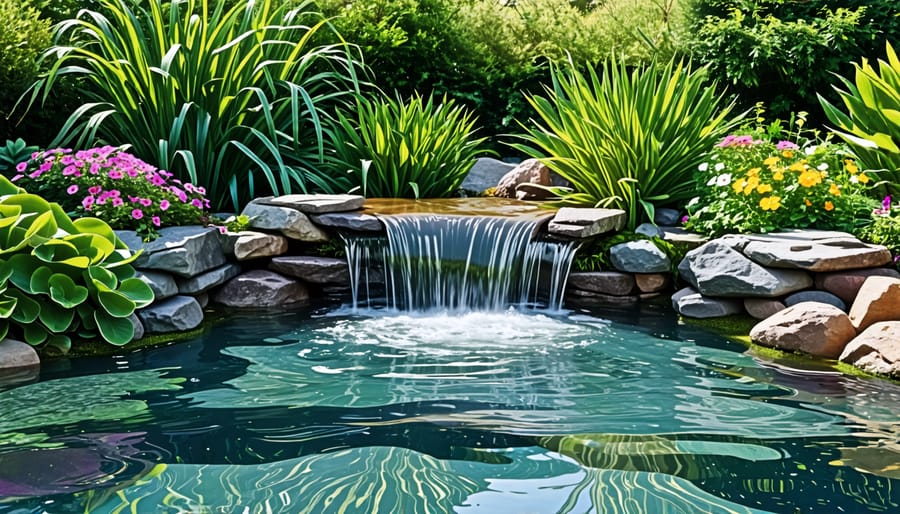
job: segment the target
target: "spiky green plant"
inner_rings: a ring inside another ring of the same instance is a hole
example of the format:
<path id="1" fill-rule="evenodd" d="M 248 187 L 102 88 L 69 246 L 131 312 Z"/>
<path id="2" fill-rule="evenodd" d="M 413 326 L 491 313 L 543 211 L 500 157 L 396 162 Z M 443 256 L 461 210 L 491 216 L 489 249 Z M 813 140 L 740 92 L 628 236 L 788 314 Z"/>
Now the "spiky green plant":
<path id="1" fill-rule="evenodd" d="M 865 58 L 861 63 L 854 63 L 855 71 L 854 82 L 840 76 L 844 89 L 834 86 L 843 101 L 846 113 L 819 95 L 819 100 L 829 120 L 836 128 L 835 133 L 849 144 L 865 168 L 879 170 L 879 178 L 883 180 L 889 192 L 893 194 L 900 194 L 900 60 L 888 41 L 886 45 L 887 61 L 879 59 L 877 71 Z"/>
<path id="2" fill-rule="evenodd" d="M 702 161 L 704 154 L 744 116 L 732 114 L 734 104 L 723 100 L 715 85 L 707 81 L 706 68 L 694 69 L 680 61 L 658 62 L 630 69 L 623 63 L 610 58 L 601 65 L 599 74 L 592 66 L 583 74 L 570 62 L 568 67 L 552 67 L 552 85 L 545 88 L 545 96 L 534 95 L 527 98 L 539 118 L 530 124 L 521 124 L 526 133 L 520 137 L 526 142 L 511 145 L 529 156 L 540 159 L 553 171 L 572 183 L 574 190 L 555 189 L 564 204 L 621 208 L 628 213 L 627 228 L 634 229 L 645 213 L 652 221 L 655 204 L 672 204 L 690 198 L 694 193 L 692 175 Z"/>
<path id="3" fill-rule="evenodd" d="M 355 108 L 338 113 L 337 119 L 329 132 L 333 149 L 326 162 L 331 176 L 345 176 L 366 197 L 435 198 L 454 196 L 479 154 L 485 153 L 481 145 L 486 139 L 473 137 L 475 118 L 470 112 L 445 97 L 439 101 L 416 96 L 407 101 L 397 98 L 358 99 Z"/>
<path id="4" fill-rule="evenodd" d="M 317 12 L 311 2 L 184 0 L 151 0 L 137 4 L 128 0 L 100 0 L 101 9 L 80 11 L 79 18 L 62 22 L 57 29 L 57 43 L 43 55 L 49 70 L 30 88 L 29 101 L 46 100 L 63 75 L 75 75 L 91 85 L 85 91 L 92 101 L 74 110 L 53 145 L 86 147 L 100 141 L 116 146 L 130 143 L 132 153 L 195 184 L 204 184 L 214 207 L 221 208 L 230 200 L 235 207 L 259 193 L 283 193 L 333 188 L 333 182 L 314 168 L 323 155 L 321 112 L 357 88 L 357 60 L 347 44 L 321 44 L 332 25 Z"/>

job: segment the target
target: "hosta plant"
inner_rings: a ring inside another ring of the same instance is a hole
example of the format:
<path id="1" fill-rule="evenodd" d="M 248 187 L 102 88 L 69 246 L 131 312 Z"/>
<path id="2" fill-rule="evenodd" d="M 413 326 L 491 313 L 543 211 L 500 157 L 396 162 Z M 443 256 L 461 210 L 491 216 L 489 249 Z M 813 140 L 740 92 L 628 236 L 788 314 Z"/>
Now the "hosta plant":
<path id="1" fill-rule="evenodd" d="M 867 195 L 876 177 L 860 168 L 846 147 L 825 140 L 771 141 L 759 135 L 727 135 L 698 167 L 696 179 L 699 196 L 687 204 L 690 215 L 686 222 L 686 228 L 714 236 L 736 232 L 768 232 L 792 228 L 810 228 L 850 230 L 855 231 L 867 222 L 876 202 Z"/>
<path id="2" fill-rule="evenodd" d="M 237 2 L 209 0 L 148 1 L 100 0 L 98 10 L 82 9 L 77 18 L 61 22 L 56 29 L 56 42 L 42 57 L 47 70 L 33 85 L 27 98 L 33 103 L 47 99 L 65 76 L 86 81 L 85 95 L 90 101 L 73 111 L 52 146 L 88 147 L 98 141 L 113 145 L 130 144 L 134 155 L 170 172 L 185 182 L 205 185 L 214 208 L 221 209 L 230 202 L 234 211 L 256 195 L 334 188 L 330 180 L 315 169 L 324 152 L 321 115 L 357 88 L 357 62 L 348 44 L 323 44 L 339 37 L 327 34 L 332 27 L 310 1 L 253 0 Z"/>
<path id="3" fill-rule="evenodd" d="M 891 45 L 887 42 L 887 60 L 879 60 L 877 70 L 863 58 L 861 64 L 855 64 L 855 75 L 854 82 L 842 77 L 843 89 L 835 87 L 847 111 L 843 111 L 820 96 L 820 101 L 830 122 L 836 127 L 835 133 L 848 143 L 865 167 L 881 170 L 879 174 L 890 192 L 900 193 L 900 60 Z"/>
<path id="4" fill-rule="evenodd" d="M 137 257 L 118 239 L 108 224 L 98 219 L 86 217 L 72 221 L 57 204 L 48 202 L 39 196 L 28 193 L 0 176 L 0 303 L 0 339 L 8 334 L 51 352 L 66 353 L 75 340 L 100 338 L 112 344 L 123 345 L 133 339 L 134 329 L 129 317 L 136 309 L 151 304 L 154 294 L 145 283 L 134 276 L 134 270 L 130 263 Z"/>
<path id="5" fill-rule="evenodd" d="M 16 164 L 17 174 L 11 179 L 15 184 L 50 201 L 58 202 L 68 213 L 101 218 L 115 229 L 132 229 L 145 238 L 153 238 L 160 227 L 201 223 L 207 217 L 205 212 L 210 206 L 204 187 L 183 182 L 165 170 L 160 170 L 118 148 L 106 146 L 86 150 L 54 149 L 33 153 L 28 160 Z"/>
<path id="6" fill-rule="evenodd" d="M 654 205 L 678 203 L 693 196 L 692 172 L 703 160 L 704 153 L 732 128 L 742 118 L 732 114 L 733 103 L 723 102 L 719 92 L 707 81 L 705 68 L 694 69 L 680 62 L 655 63 L 631 69 L 611 58 L 603 64 L 598 72 L 591 68 L 584 75 L 573 65 L 553 68 L 552 87 L 547 87 L 544 94 L 527 97 L 538 117 L 532 124 L 524 125 L 524 142 L 512 146 L 532 157 L 539 158 L 553 171 L 572 183 L 574 190 L 557 189 L 562 203 L 587 206 L 598 206 L 624 209 L 628 214 L 627 228 L 634 229 L 644 216 L 652 220 Z"/>
<path id="7" fill-rule="evenodd" d="M 415 96 L 407 101 L 396 98 L 358 99 L 355 109 L 339 112 L 336 120 L 329 131 L 333 150 L 326 160 L 331 177 L 347 177 L 351 187 L 367 197 L 433 198 L 454 196 L 479 155 L 485 153 L 481 145 L 485 140 L 474 136 L 475 118 L 471 113 L 446 97 L 439 100 Z"/>

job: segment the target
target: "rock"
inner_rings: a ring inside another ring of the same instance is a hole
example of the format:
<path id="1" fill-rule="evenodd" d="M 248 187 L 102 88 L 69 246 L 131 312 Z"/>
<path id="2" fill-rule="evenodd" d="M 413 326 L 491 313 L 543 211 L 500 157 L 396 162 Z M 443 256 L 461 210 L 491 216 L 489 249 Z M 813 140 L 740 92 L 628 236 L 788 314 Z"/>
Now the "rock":
<path id="1" fill-rule="evenodd" d="M 201 307 L 193 297 L 187 296 L 176 296 L 160 302 L 156 302 L 136 312 L 147 333 L 165 333 L 191 330 L 199 326 L 203 319 L 203 313 Z"/>
<path id="2" fill-rule="evenodd" d="M 4 370 L 27 367 L 40 366 L 40 360 L 36 351 L 30 344 L 16 340 L 7 338 L 0 341 L 0 373 L 4 373 Z"/>
<path id="3" fill-rule="evenodd" d="M 849 317 L 854 327 L 861 332 L 874 323 L 884 321 L 900 321 L 900 279 L 880 276 L 869 276 L 861 287 L 850 309 Z"/>
<path id="4" fill-rule="evenodd" d="M 550 170 L 542 163 L 536 159 L 527 159 L 503 176 L 497 184 L 494 193 L 494 197 L 515 198 L 516 188 L 521 184 L 526 183 L 539 184 L 545 186 L 551 186 Z"/>
<path id="5" fill-rule="evenodd" d="M 477 193 L 481 193 L 487 189 L 495 187 L 506 174 L 516 167 L 516 164 L 511 164 L 492 158 L 483 157 L 477 159 L 467 175 L 461 186 L 463 190 Z"/>
<path id="6" fill-rule="evenodd" d="M 679 271 L 685 280 L 706 296 L 733 297 L 774 297 L 805 289 L 812 285 L 812 279 L 806 272 L 798 270 L 787 270 L 766 268 L 752 261 L 737 251 L 715 239 L 689 252 L 678 266 Z"/>
<path id="7" fill-rule="evenodd" d="M 796 351 L 819 357 L 833 359 L 839 356 L 849 341 L 855 337 L 856 331 L 847 314 L 832 305 L 815 302 L 804 302 L 785 309 L 760 322 L 751 330 L 750 337 L 754 343 L 787 351 Z"/>
<path id="8" fill-rule="evenodd" d="M 628 295 L 634 290 L 635 284 L 635 280 L 630 274 L 615 272 L 575 272 L 569 274 L 567 285 L 568 288 L 594 293 L 604 294 L 618 296 Z"/>
<path id="9" fill-rule="evenodd" d="M 144 337 L 145 333 L 145 329 L 137 314 L 133 312 L 129 317 L 129 319 L 132 323 L 134 331 L 134 334 L 132 338 L 132 342 L 138 340 Z"/>
<path id="10" fill-rule="evenodd" d="M 334 284 L 349 285 L 350 279 L 347 260 L 335 258 L 311 256 L 285 256 L 272 259 L 268 268 L 287 276 L 298 278 L 308 283 L 323 284 Z"/>
<path id="11" fill-rule="evenodd" d="M 873 323 L 848 344 L 840 356 L 839 360 L 857 367 L 869 373 L 900 378 L 900 321 Z"/>
<path id="12" fill-rule="evenodd" d="M 688 249 L 694 249 L 701 246 L 709 241 L 707 237 L 696 233 L 690 232 L 680 227 L 668 227 L 659 225 L 663 233 L 663 239 L 677 245 L 681 245 Z"/>
<path id="13" fill-rule="evenodd" d="M 774 299 L 762 298 L 746 298 L 744 301 L 744 308 L 750 316 L 756 319 L 761 320 L 765 319 L 785 309 L 786 305 L 780 301 Z"/>
<path id="14" fill-rule="evenodd" d="M 542 201 L 554 197 L 553 193 L 542 187 L 531 183 L 524 183 L 518 185 L 516 188 L 515 198 L 522 201 Z"/>
<path id="15" fill-rule="evenodd" d="M 636 273 L 634 276 L 635 282 L 639 290 L 643 293 L 657 293 L 667 288 L 670 283 L 670 275 L 667 273 Z"/>
<path id="16" fill-rule="evenodd" d="M 787 306 L 792 306 L 804 302 L 818 302 L 832 305 L 845 312 L 847 311 L 847 306 L 840 298 L 826 291 L 810 290 L 793 293 L 785 298 L 784 303 Z"/>
<path id="17" fill-rule="evenodd" d="M 143 269 L 161 270 L 183 277 L 191 277 L 222 265 L 227 261 L 222 250 L 217 229 L 197 226 L 165 227 L 159 231 L 160 236 L 156 239 L 142 245 L 144 252 L 134 263 L 136 268 Z"/>
<path id="18" fill-rule="evenodd" d="M 592 306 L 601 305 L 605 306 L 622 305 L 632 305 L 637 303 L 641 300 L 638 295 L 625 295 L 623 296 L 598 293 L 577 289 L 571 289 L 566 291 L 564 303 L 573 305 L 584 306 Z"/>
<path id="19" fill-rule="evenodd" d="M 278 231 L 290 238 L 307 242 L 324 242 L 329 240 L 328 234 L 314 224 L 304 213 L 292 208 L 265 204 L 268 199 L 264 198 L 251 201 L 244 209 L 242 214 L 251 218 L 250 227 L 258 229 Z"/>
<path id="20" fill-rule="evenodd" d="M 654 216 L 653 223 L 658 226 L 667 227 L 673 227 L 678 226 L 681 222 L 681 214 L 678 210 L 667 208 L 657 208 L 654 212 Z"/>
<path id="21" fill-rule="evenodd" d="M 226 256 L 233 257 L 234 255 L 234 247 L 239 237 L 246 232 L 245 231 L 237 232 L 226 231 L 222 232 L 220 229 L 218 238 L 223 252 Z"/>
<path id="22" fill-rule="evenodd" d="M 621 230 L 625 223 L 625 211 L 616 209 L 578 208 L 564 207 L 559 209 L 548 225 L 548 231 L 552 234 L 576 238 L 584 238 L 608 232 Z"/>
<path id="23" fill-rule="evenodd" d="M 177 279 L 179 293 L 187 295 L 196 295 L 207 291 L 221 284 L 239 274 L 241 270 L 240 265 L 230 263 L 220 267 L 189 279 Z"/>
<path id="24" fill-rule="evenodd" d="M 344 229 L 348 229 L 361 232 L 384 232 L 385 228 L 381 221 L 376 217 L 369 214 L 357 213 L 328 213 L 330 214 L 311 215 L 310 219 L 318 225 L 328 227 Z"/>
<path id="25" fill-rule="evenodd" d="M 309 302 L 309 294 L 306 287 L 296 280 L 287 278 L 274 272 L 263 270 L 251 270 L 232 279 L 214 293 L 212 301 L 231 307 L 250 308 L 281 307 L 305 305 Z"/>
<path id="26" fill-rule="evenodd" d="M 610 260 L 613 267 L 620 271 L 635 273 L 655 273 L 669 271 L 671 267 L 671 262 L 667 255 L 649 240 L 636 240 L 615 245 L 610 248 Z"/>
<path id="27" fill-rule="evenodd" d="M 673 306 L 678 313 L 687 317 L 704 319 L 707 318 L 722 317 L 743 312 L 741 301 L 731 299 L 715 298 L 705 297 L 695 290 L 691 288 L 686 288 L 677 292 L 672 298 Z"/>
<path id="28" fill-rule="evenodd" d="M 290 194 L 281 196 L 262 199 L 261 203 L 292 208 L 307 214 L 320 214 L 338 212 L 344 212 L 362 209 L 365 200 L 364 196 L 345 194 Z"/>
<path id="29" fill-rule="evenodd" d="M 205 309 L 208 305 L 209 301 L 209 294 L 207 293 L 202 293 L 195 296 L 194 297 L 197 301 L 201 308 Z"/>
<path id="30" fill-rule="evenodd" d="M 855 299 L 862 284 L 870 276 L 883 276 L 896 278 L 900 279 L 900 273 L 893 269 L 889 268 L 871 268 L 867 269 L 848 270 L 830 273 L 818 274 L 815 279 L 816 288 L 830 292 L 843 300 L 847 305 L 851 305 Z"/>
<path id="31" fill-rule="evenodd" d="M 885 246 L 865 244 L 859 241 L 836 240 L 825 242 L 784 242 L 752 241 L 743 248 L 744 255 L 760 265 L 769 267 L 803 269 L 808 271 L 823 272 L 837 271 L 849 269 L 877 267 L 889 263 L 892 257 L 890 251 Z"/>
<path id="32" fill-rule="evenodd" d="M 134 276 L 138 278 L 148 285 L 154 294 L 154 301 L 160 301 L 178 294 L 178 287 L 173 276 L 164 272 L 149 270 L 138 270 Z"/>
<path id="33" fill-rule="evenodd" d="M 277 256 L 285 253 L 288 249 L 288 243 L 286 238 L 280 235 L 249 231 L 245 231 L 240 233 L 239 237 L 234 241 L 233 254 L 236 260 L 240 261 L 244 261 L 256 258 Z"/>
<path id="34" fill-rule="evenodd" d="M 634 233 L 645 236 L 650 238 L 657 237 L 662 238 L 664 234 L 662 230 L 656 225 L 652 223 L 643 223 L 635 228 Z"/>

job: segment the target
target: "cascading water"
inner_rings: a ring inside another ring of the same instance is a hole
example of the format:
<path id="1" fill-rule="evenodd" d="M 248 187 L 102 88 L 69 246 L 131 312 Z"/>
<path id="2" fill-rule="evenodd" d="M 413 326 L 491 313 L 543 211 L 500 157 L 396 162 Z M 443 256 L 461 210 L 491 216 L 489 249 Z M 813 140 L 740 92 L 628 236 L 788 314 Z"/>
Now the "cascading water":
<path id="1" fill-rule="evenodd" d="M 351 281 L 354 308 L 378 301 L 373 284 L 383 281 L 383 300 L 389 308 L 404 310 L 494 311 L 506 309 L 512 304 L 543 305 L 552 310 L 560 309 L 566 280 L 576 248 L 574 243 L 533 240 L 541 220 L 478 216 L 470 217 L 427 214 L 384 216 L 380 218 L 386 227 L 386 238 L 345 238 Z"/>

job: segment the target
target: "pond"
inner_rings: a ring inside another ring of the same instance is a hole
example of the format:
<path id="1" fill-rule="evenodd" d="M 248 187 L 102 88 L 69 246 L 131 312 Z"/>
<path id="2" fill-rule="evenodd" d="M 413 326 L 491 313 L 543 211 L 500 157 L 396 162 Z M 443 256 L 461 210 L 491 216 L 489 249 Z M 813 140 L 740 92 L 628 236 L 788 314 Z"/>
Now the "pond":
<path id="1" fill-rule="evenodd" d="M 633 310 L 563 311 L 506 310 L 449 314 L 439 311 L 409 313 L 327 306 L 307 311 L 236 313 L 190 342 L 115 357 L 58 361 L 44 366 L 39 382 L 0 388 L 0 513 L 136 512 L 283 513 L 494 513 L 897 512 L 900 501 L 900 387 L 892 383 L 843 375 L 827 368 L 799 371 L 794 364 L 749 356 L 744 347 L 679 323 L 667 307 L 647 305 Z"/>

